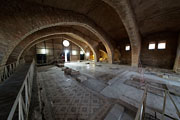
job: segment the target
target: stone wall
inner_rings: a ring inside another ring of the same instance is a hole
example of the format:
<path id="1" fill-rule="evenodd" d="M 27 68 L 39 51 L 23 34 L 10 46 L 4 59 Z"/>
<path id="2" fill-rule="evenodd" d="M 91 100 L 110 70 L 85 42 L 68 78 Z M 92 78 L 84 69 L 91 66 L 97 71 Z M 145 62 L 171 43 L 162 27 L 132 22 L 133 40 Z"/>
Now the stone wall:
<path id="1" fill-rule="evenodd" d="M 71 52 L 70 56 L 71 54 L 70 60 L 72 61 L 76 61 L 80 60 L 80 51 L 82 51 L 79 47 L 74 44 L 72 44 L 71 47 Z M 73 55 L 72 52 L 75 51 L 76 51 L 76 54 Z"/>
<path id="2" fill-rule="evenodd" d="M 65 49 L 69 50 L 70 54 L 70 61 L 76 61 L 80 60 L 80 52 L 82 49 L 80 47 L 69 41 L 70 42 L 70 46 L 68 47 L 64 47 L 62 43 L 62 40 L 60 39 L 57 39 L 53 40 L 49 40 L 39 43 L 38 44 L 34 46 L 26 52 L 24 54 L 25 57 L 24 57 L 26 61 L 27 62 L 31 61 L 36 55 L 37 54 L 42 54 L 42 49 L 45 49 L 47 53 L 46 54 L 46 61 L 47 63 L 51 62 L 55 59 L 61 58 L 60 57 L 60 55 L 65 52 L 64 51 Z M 72 52 L 73 50 L 76 51 L 76 55 L 73 55 Z"/>
<path id="3" fill-rule="evenodd" d="M 142 63 L 142 65 L 147 66 L 149 66 L 161 68 L 172 69 L 173 67 L 176 55 L 177 47 L 178 34 L 176 33 L 170 33 L 162 32 L 164 33 L 159 33 L 148 35 L 147 36 L 143 38 L 142 43 L 141 54 L 140 59 Z M 158 42 L 163 42 L 161 41 L 166 41 L 166 49 L 157 49 L 158 45 Z M 156 43 L 156 47 L 155 50 L 149 50 L 148 48 L 149 42 L 154 42 Z"/>
<path id="4" fill-rule="evenodd" d="M 35 49 L 36 51 L 35 47 L 31 47 L 33 48 L 29 48 L 31 49 L 27 51 L 25 57 L 24 58 L 26 63 L 31 63 L 33 59 L 33 58 L 37 57 L 36 56 L 35 57 L 36 53 Z"/>
<path id="5" fill-rule="evenodd" d="M 126 64 L 130 65 L 131 63 L 131 49 L 128 51 L 125 50 L 126 45 L 130 45 L 130 41 L 126 39 L 127 40 L 123 39 L 125 40 L 120 40 L 120 42 L 118 44 L 118 49 L 120 52 L 120 64 Z"/>
<path id="6" fill-rule="evenodd" d="M 108 34 L 106 34 L 104 30 L 100 27 L 91 19 L 84 15 L 71 11 L 60 9 L 52 8 L 47 6 L 45 7 L 38 4 L 30 3 L 32 2 L 28 3 L 18 0 L 11 1 L 7 1 L 3 0 L 0 5 L 1 9 L 0 16 L 1 20 L 0 25 L 0 63 L 1 65 L 6 64 L 8 59 L 10 55 L 16 47 L 16 46 L 23 47 L 25 46 L 19 46 L 19 44 L 31 35 L 46 28 L 48 28 L 58 26 L 72 26 L 72 25 L 79 27 L 79 26 L 85 28 L 87 32 L 88 30 L 88 36 L 91 32 L 93 34 L 92 35 L 98 38 L 98 41 L 102 41 L 106 48 L 109 56 L 109 62 L 112 63 L 113 51 L 113 46 L 109 43 L 111 40 L 111 36 L 110 38 Z M 85 34 L 85 32 L 81 31 L 82 32 Z"/>

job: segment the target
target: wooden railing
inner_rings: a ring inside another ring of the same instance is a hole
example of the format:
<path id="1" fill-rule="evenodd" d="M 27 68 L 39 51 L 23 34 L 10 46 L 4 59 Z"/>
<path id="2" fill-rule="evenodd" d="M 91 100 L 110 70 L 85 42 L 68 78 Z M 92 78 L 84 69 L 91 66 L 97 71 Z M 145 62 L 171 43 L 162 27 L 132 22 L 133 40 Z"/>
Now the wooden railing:
<path id="1" fill-rule="evenodd" d="M 0 83 L 4 81 L 8 78 L 9 78 L 11 74 L 13 74 L 19 64 L 21 64 L 25 63 L 24 59 L 20 59 L 22 60 L 14 62 L 13 63 L 1 66 L 0 67 Z"/>
<path id="2" fill-rule="evenodd" d="M 11 120 L 16 117 L 18 117 L 18 120 L 27 120 L 28 118 L 28 116 L 30 104 L 32 89 L 32 85 L 34 73 L 35 65 L 35 61 L 33 60 L 24 81 L 18 94 L 14 103 L 8 116 L 7 120 Z M 17 113 L 17 115 L 14 114 Z"/>
<path id="3" fill-rule="evenodd" d="M 140 104 L 136 115 L 135 120 L 144 120 L 145 116 L 146 101 L 147 98 L 148 86 L 145 87 L 144 95 L 143 96 Z M 169 96 L 170 100 L 172 103 L 174 107 L 179 118 L 180 118 L 180 112 L 175 102 L 170 94 L 170 92 L 168 90 L 156 88 L 156 89 L 164 91 L 165 95 L 164 96 L 163 107 L 162 114 L 161 112 L 162 116 L 161 120 L 166 120 L 164 119 L 166 106 L 167 96 Z"/>

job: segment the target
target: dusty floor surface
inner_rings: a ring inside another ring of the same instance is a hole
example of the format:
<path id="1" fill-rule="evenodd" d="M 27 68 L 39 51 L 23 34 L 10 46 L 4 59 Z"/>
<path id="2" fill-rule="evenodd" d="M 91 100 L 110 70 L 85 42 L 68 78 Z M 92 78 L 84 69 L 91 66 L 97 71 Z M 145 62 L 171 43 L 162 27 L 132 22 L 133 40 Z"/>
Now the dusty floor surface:
<path id="1" fill-rule="evenodd" d="M 81 120 L 85 120 L 89 119 L 96 120 L 101 120 L 106 114 L 111 105 L 104 97 L 100 95 L 81 85 L 76 81 L 64 75 L 64 74 L 59 68 L 55 67 L 51 67 L 47 69 L 49 70 L 47 71 L 43 71 L 38 73 L 38 80 L 42 80 L 46 95 L 48 100 L 46 101 L 50 101 L 51 104 L 50 104 L 48 109 L 51 109 L 52 118 L 49 118 L 49 114 L 45 117 L 51 119 L 64 120 L 77 120 L 75 119 Z"/>
<path id="2" fill-rule="evenodd" d="M 120 100 L 124 101 L 133 106 L 138 107 L 142 97 L 144 91 L 140 85 L 143 84 L 141 81 L 142 76 L 137 68 L 119 65 L 114 65 L 99 63 L 94 64 L 93 62 L 72 62 L 70 63 L 66 63 L 65 66 L 73 69 L 79 71 L 81 76 L 86 76 L 87 80 L 81 82 L 77 82 L 74 76 L 65 75 L 61 68 L 55 66 L 51 66 L 39 67 L 37 77 L 41 84 L 44 91 L 43 99 L 45 104 L 45 116 L 49 119 L 66 120 L 100 120 L 104 118 L 115 102 L 110 99 Z M 155 73 L 150 71 L 144 70 L 143 78 L 150 84 L 153 86 L 165 89 L 169 89 L 179 94 L 180 83 L 178 80 L 178 74 L 166 73 L 172 76 L 175 80 L 168 80 L 158 76 L 163 73 L 155 71 Z M 150 108 L 156 109 L 157 111 L 161 111 L 163 104 L 163 99 L 164 93 L 153 88 L 148 92 L 147 105 Z M 172 117 L 177 118 L 174 108 L 169 98 L 167 99 L 166 113 Z M 129 120 L 133 119 L 135 114 L 133 112 L 129 112 L 129 110 L 125 110 L 123 118 Z M 173 97 L 180 110 L 180 98 L 173 95 Z M 150 109 L 150 113 L 155 114 L 151 111 Z M 50 110 L 50 115 L 48 115 Z M 49 116 L 53 116 L 49 118 Z M 46 104 L 51 103 L 48 105 Z M 168 76 L 170 78 L 171 76 Z"/>

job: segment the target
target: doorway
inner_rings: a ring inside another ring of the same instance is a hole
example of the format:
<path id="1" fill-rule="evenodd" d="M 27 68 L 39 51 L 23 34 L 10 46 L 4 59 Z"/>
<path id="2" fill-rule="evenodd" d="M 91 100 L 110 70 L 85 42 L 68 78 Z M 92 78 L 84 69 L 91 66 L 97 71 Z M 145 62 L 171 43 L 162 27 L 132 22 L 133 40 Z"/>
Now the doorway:
<path id="1" fill-rule="evenodd" d="M 47 58 L 46 54 L 38 54 L 36 55 L 37 59 L 37 63 L 39 64 L 43 64 L 46 63 L 46 58 Z"/>
<path id="2" fill-rule="evenodd" d="M 80 54 L 80 60 L 84 60 L 84 54 Z"/>
<path id="3" fill-rule="evenodd" d="M 67 60 L 69 63 L 70 59 L 70 52 L 68 52 L 67 55 Z"/>

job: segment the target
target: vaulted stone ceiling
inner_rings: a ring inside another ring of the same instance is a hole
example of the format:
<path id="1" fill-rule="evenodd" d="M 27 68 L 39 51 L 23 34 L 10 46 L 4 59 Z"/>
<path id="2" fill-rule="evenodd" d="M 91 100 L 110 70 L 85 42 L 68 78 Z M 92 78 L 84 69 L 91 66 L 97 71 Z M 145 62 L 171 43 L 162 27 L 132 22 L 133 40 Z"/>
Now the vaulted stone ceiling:
<path id="1" fill-rule="evenodd" d="M 123 24 L 121 20 L 115 10 L 104 2 L 100 0 L 42 0 L 27 0 L 32 2 L 33 1 L 39 4 L 53 7 L 65 10 L 76 12 L 84 15 L 91 19 L 99 26 L 104 29 L 107 34 L 114 40 L 119 40 L 123 38 L 127 38 L 128 36 Z"/>
<path id="2" fill-rule="evenodd" d="M 130 4 L 131 4 L 134 11 L 138 26 L 142 35 L 150 34 L 155 32 L 170 31 L 176 31 L 180 30 L 180 0 L 130 0 Z M 128 37 L 125 29 L 122 22 L 119 17 L 113 9 L 102 1 L 100 0 L 27 0 L 33 2 L 31 1 L 36 2 L 43 5 L 47 5 L 53 7 L 59 8 L 61 9 L 74 11 L 85 15 L 92 19 L 93 20 L 100 26 L 115 40 L 119 40 L 123 38 L 127 38 Z"/>
<path id="3" fill-rule="evenodd" d="M 146 35 L 162 32 L 178 32 L 180 29 L 180 15 L 180 0 L 12 0 L 3 0 L 0 5 L 0 59 L 4 64 L 8 57 L 12 52 L 15 47 L 24 39 L 31 34 L 47 27 L 62 26 L 64 25 L 78 31 L 82 33 L 87 37 L 94 41 L 98 42 L 102 42 L 104 38 L 104 43 L 105 47 L 110 46 L 107 51 L 113 54 L 113 46 L 115 49 L 122 39 L 130 41 L 131 45 L 132 60 L 132 64 L 137 66 L 141 48 L 141 43 Z M 103 37 L 98 37 L 97 33 L 98 34 Z M 114 57 L 111 54 L 110 57 Z"/>
<path id="4" fill-rule="evenodd" d="M 156 32 L 167 31 L 171 31 L 176 32 L 180 30 L 180 0 L 131 0 L 131 3 L 137 20 L 140 31 L 143 35 L 144 35 Z"/>
<path id="5" fill-rule="evenodd" d="M 26 37 L 34 32 L 38 31 L 47 27 L 60 26 L 58 25 L 62 26 L 64 25 L 76 29 L 87 37 L 88 37 L 92 40 L 99 41 L 100 38 L 97 40 L 97 36 L 94 36 L 100 33 L 105 37 L 109 39 L 111 39 L 111 37 L 104 32 L 104 30 L 91 19 L 86 16 L 81 14 L 77 12 L 61 9 L 59 9 L 47 6 L 40 5 L 35 3 L 28 2 L 26 1 L 17 0 L 13 1 L 2 1 L 2 4 L 0 5 L 1 9 L 1 17 L 0 28 L 1 39 L 0 44 L 5 44 L 3 45 L 2 45 L 0 60 L 4 59 L 3 60 L 4 63 L 7 60 L 9 55 L 10 55 L 16 46 L 17 49 L 15 50 L 19 51 L 23 46 L 18 46 L 19 42 L 20 42 Z M 95 28 L 93 31 L 92 26 Z M 98 30 L 100 32 L 97 32 L 97 28 Z M 94 34 L 91 33 L 94 32 Z M 17 52 L 14 53 L 17 54 Z M 73 25 L 76 24 L 75 26 Z M 107 40 L 110 41 L 112 40 Z"/>

